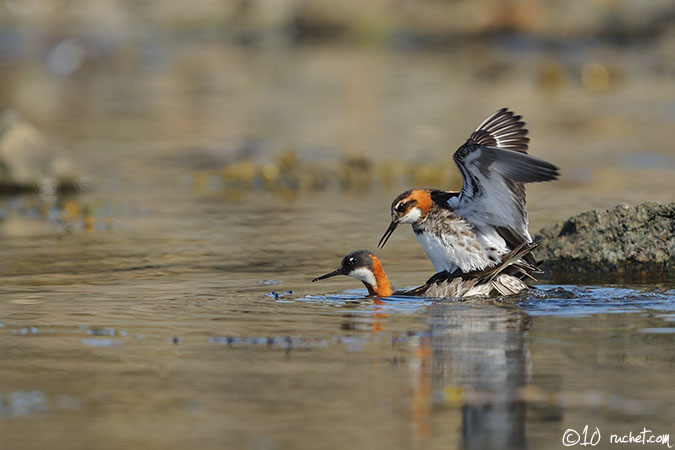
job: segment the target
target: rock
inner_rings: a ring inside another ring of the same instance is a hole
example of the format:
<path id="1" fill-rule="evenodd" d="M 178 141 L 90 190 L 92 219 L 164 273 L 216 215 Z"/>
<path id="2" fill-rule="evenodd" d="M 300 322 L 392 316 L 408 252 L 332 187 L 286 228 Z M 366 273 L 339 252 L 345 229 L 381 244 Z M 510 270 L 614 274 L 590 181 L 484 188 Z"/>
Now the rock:
<path id="1" fill-rule="evenodd" d="M 55 150 L 54 146 L 49 144 L 43 135 L 36 127 L 22 119 L 14 112 L 10 110 L 0 113 L 0 192 L 40 190 L 69 190 L 78 189 L 80 183 L 73 163 Z"/>
<path id="2" fill-rule="evenodd" d="M 664 279 L 675 274 L 675 203 L 663 204 L 648 202 L 636 206 L 620 205 L 608 210 L 594 210 L 582 213 L 560 223 L 543 228 L 533 239 L 540 245 L 535 254 L 541 262 L 541 267 L 557 279 L 571 274 L 586 277 L 608 276 L 633 279 Z"/>

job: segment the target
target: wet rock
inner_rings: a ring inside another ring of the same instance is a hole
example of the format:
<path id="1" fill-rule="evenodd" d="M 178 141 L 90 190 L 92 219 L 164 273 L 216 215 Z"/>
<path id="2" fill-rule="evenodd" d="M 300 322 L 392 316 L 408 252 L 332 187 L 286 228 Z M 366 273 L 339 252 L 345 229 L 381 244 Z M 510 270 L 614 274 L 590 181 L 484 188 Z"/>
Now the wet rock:
<path id="1" fill-rule="evenodd" d="M 675 274 L 675 203 L 663 204 L 648 202 L 636 206 L 620 205 L 607 210 L 593 210 L 574 216 L 563 222 L 543 228 L 533 239 L 540 244 L 536 254 L 543 269 L 550 271 L 554 278 L 561 274 L 574 274 L 588 276 L 604 275 L 642 279 L 664 278 Z"/>
<path id="2" fill-rule="evenodd" d="M 0 192 L 25 191 L 23 190 L 38 191 L 73 190 L 79 188 L 80 183 L 74 165 L 70 160 L 59 154 L 36 127 L 21 118 L 14 111 L 8 110 L 0 113 Z"/>

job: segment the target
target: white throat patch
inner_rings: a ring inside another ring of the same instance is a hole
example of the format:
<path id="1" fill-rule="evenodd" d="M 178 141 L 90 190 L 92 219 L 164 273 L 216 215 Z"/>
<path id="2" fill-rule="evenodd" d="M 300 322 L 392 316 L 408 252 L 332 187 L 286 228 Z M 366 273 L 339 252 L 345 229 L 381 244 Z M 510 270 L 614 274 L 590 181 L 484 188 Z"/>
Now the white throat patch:
<path id="1" fill-rule="evenodd" d="M 348 275 L 357 279 L 371 286 L 375 289 L 377 288 L 377 283 L 374 275 L 372 271 L 364 267 L 360 267 L 351 271 Z"/>
<path id="2" fill-rule="evenodd" d="M 404 216 L 400 219 L 400 223 L 407 223 L 411 224 L 417 222 L 417 220 L 421 217 L 422 213 L 421 209 L 417 207 L 414 207 Z"/>

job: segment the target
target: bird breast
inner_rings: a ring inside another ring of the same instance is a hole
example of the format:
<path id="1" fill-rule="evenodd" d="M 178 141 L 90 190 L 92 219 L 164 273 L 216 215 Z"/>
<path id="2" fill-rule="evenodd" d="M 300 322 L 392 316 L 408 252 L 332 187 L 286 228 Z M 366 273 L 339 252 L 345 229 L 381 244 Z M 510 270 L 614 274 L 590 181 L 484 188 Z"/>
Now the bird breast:
<path id="1" fill-rule="evenodd" d="M 436 271 L 444 271 L 453 272 L 458 268 L 464 273 L 476 270 L 481 270 L 495 264 L 496 260 L 492 254 L 486 250 L 477 238 L 472 225 L 460 217 L 455 215 L 448 211 L 436 214 L 429 214 L 413 227 L 418 240 L 426 252 Z"/>

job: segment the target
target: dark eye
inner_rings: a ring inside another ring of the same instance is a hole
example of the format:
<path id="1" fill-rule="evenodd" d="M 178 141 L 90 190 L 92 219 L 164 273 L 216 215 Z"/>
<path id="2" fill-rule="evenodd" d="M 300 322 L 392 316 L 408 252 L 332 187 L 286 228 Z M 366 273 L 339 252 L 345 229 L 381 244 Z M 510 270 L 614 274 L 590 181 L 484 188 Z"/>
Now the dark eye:
<path id="1" fill-rule="evenodd" d="M 352 265 L 356 263 L 356 259 L 354 257 L 350 257 L 352 258 L 349 258 L 348 263 L 350 265 Z"/>
<path id="2" fill-rule="evenodd" d="M 404 212 L 405 210 L 406 204 L 402 202 L 401 202 L 397 204 L 395 208 L 395 211 L 400 212 Z"/>

